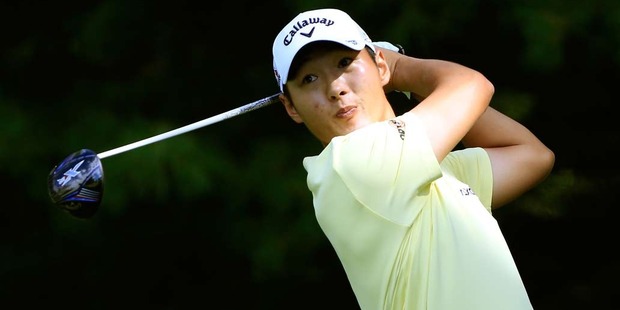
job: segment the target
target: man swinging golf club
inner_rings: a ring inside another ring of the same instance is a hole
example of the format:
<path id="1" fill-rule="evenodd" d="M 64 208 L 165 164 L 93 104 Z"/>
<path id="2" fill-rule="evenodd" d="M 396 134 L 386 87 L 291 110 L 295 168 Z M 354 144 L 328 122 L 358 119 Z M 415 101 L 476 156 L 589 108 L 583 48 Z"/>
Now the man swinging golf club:
<path id="1" fill-rule="evenodd" d="M 493 84 L 477 71 L 452 62 L 410 57 L 375 46 L 359 25 L 345 12 L 334 9 L 319 9 L 301 13 L 284 26 L 273 42 L 273 61 L 276 80 L 282 92 L 280 99 L 292 121 L 305 125 L 324 147 L 320 154 L 306 157 L 303 161 L 318 223 L 339 257 L 361 309 L 428 309 L 489 310 L 532 309 L 526 290 L 492 210 L 511 202 L 543 180 L 551 172 L 555 155 L 525 127 L 489 106 L 494 90 Z M 409 92 L 420 101 L 403 115 L 396 116 L 384 92 L 394 90 Z M 455 150 L 459 142 L 466 148 Z"/>

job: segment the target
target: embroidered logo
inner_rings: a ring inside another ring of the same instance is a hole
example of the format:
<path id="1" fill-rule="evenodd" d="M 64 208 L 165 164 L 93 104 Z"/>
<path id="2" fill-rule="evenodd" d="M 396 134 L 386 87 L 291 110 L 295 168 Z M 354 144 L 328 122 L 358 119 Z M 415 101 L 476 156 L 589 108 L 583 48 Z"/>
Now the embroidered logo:
<path id="1" fill-rule="evenodd" d="M 468 196 L 472 195 L 474 196 L 476 195 L 472 188 L 470 187 L 466 187 L 468 188 L 463 188 L 459 189 L 460 192 L 462 196 Z"/>
<path id="2" fill-rule="evenodd" d="M 311 38 L 313 33 L 314 33 L 315 27 L 313 27 L 310 32 L 306 33 L 304 33 L 300 32 L 300 35 L 302 35 L 306 37 Z"/>
<path id="3" fill-rule="evenodd" d="M 321 24 L 327 27 L 331 26 L 336 22 L 326 18 L 317 17 L 315 18 L 310 18 L 303 20 L 299 21 L 292 26 L 292 28 L 286 36 L 284 37 L 283 42 L 284 46 L 287 46 L 291 44 L 296 34 L 300 31 L 305 27 L 309 26 L 313 26 L 312 30 L 307 33 L 299 33 L 307 37 L 311 37 L 314 31 L 315 25 L 319 25 Z"/>
<path id="4" fill-rule="evenodd" d="M 404 141 L 405 133 L 405 124 L 401 120 L 395 119 L 391 119 L 393 120 L 389 120 L 389 124 L 393 125 L 397 130 L 402 141 L 403 139 Z"/>

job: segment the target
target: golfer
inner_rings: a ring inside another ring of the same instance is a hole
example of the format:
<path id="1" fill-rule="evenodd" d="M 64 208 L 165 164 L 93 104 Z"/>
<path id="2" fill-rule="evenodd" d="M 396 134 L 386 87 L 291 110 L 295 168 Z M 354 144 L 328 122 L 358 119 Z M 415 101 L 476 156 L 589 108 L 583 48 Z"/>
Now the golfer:
<path id="1" fill-rule="evenodd" d="M 345 12 L 335 9 L 318 9 L 301 13 L 288 23 L 276 37 L 273 46 L 274 73 L 282 93 L 280 99 L 292 121 L 305 125 L 323 146 L 321 154 L 304 158 L 303 165 L 307 172 L 307 185 L 312 194 L 317 221 L 339 257 L 361 309 L 429 309 L 490 310 L 533 309 L 513 257 L 491 211 L 512 201 L 538 184 L 549 174 L 554 164 L 554 153 L 525 127 L 489 106 L 494 92 L 494 85 L 481 73 L 453 62 L 410 57 L 375 45 L 354 20 Z M 409 93 L 421 102 L 402 115 L 396 115 L 385 94 L 395 90 Z"/>

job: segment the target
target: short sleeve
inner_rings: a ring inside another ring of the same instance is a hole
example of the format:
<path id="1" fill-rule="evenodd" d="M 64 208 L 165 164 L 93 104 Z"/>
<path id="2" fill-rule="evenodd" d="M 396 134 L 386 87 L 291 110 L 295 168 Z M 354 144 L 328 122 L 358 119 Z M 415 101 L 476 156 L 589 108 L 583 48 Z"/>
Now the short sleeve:
<path id="1" fill-rule="evenodd" d="M 456 177 L 460 181 L 469 185 L 475 192 L 486 209 L 491 213 L 492 188 L 493 184 L 492 169 L 489 156 L 483 148 L 468 148 L 450 153 L 441 164 L 442 168 L 448 171 Z"/>
<path id="2" fill-rule="evenodd" d="M 425 130 L 414 114 L 409 112 L 397 118 L 373 124 L 356 131 L 348 135 L 335 138 L 328 146 L 332 159 L 333 168 L 347 186 L 356 199 L 375 212 L 390 220 L 408 224 L 413 216 L 419 211 L 412 208 L 402 209 L 410 205 L 407 201 L 427 190 L 430 183 L 441 177 L 442 173 L 426 134 Z"/>

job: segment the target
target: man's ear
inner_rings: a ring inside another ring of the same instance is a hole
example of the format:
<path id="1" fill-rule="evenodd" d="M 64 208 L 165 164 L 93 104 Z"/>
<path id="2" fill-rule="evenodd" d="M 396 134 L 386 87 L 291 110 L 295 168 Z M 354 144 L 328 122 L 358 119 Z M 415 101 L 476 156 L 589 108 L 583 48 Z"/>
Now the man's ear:
<path id="1" fill-rule="evenodd" d="M 292 102 L 288 97 L 283 94 L 279 94 L 279 100 L 281 101 L 285 108 L 287 112 L 287 113 L 292 120 L 299 124 L 303 123 L 303 121 L 297 112 Z"/>
<path id="2" fill-rule="evenodd" d="M 382 82 L 382 85 L 385 86 L 389 84 L 391 78 L 390 65 L 387 60 L 386 57 L 381 48 L 377 48 L 376 61 L 379 72 L 380 78 Z"/>

